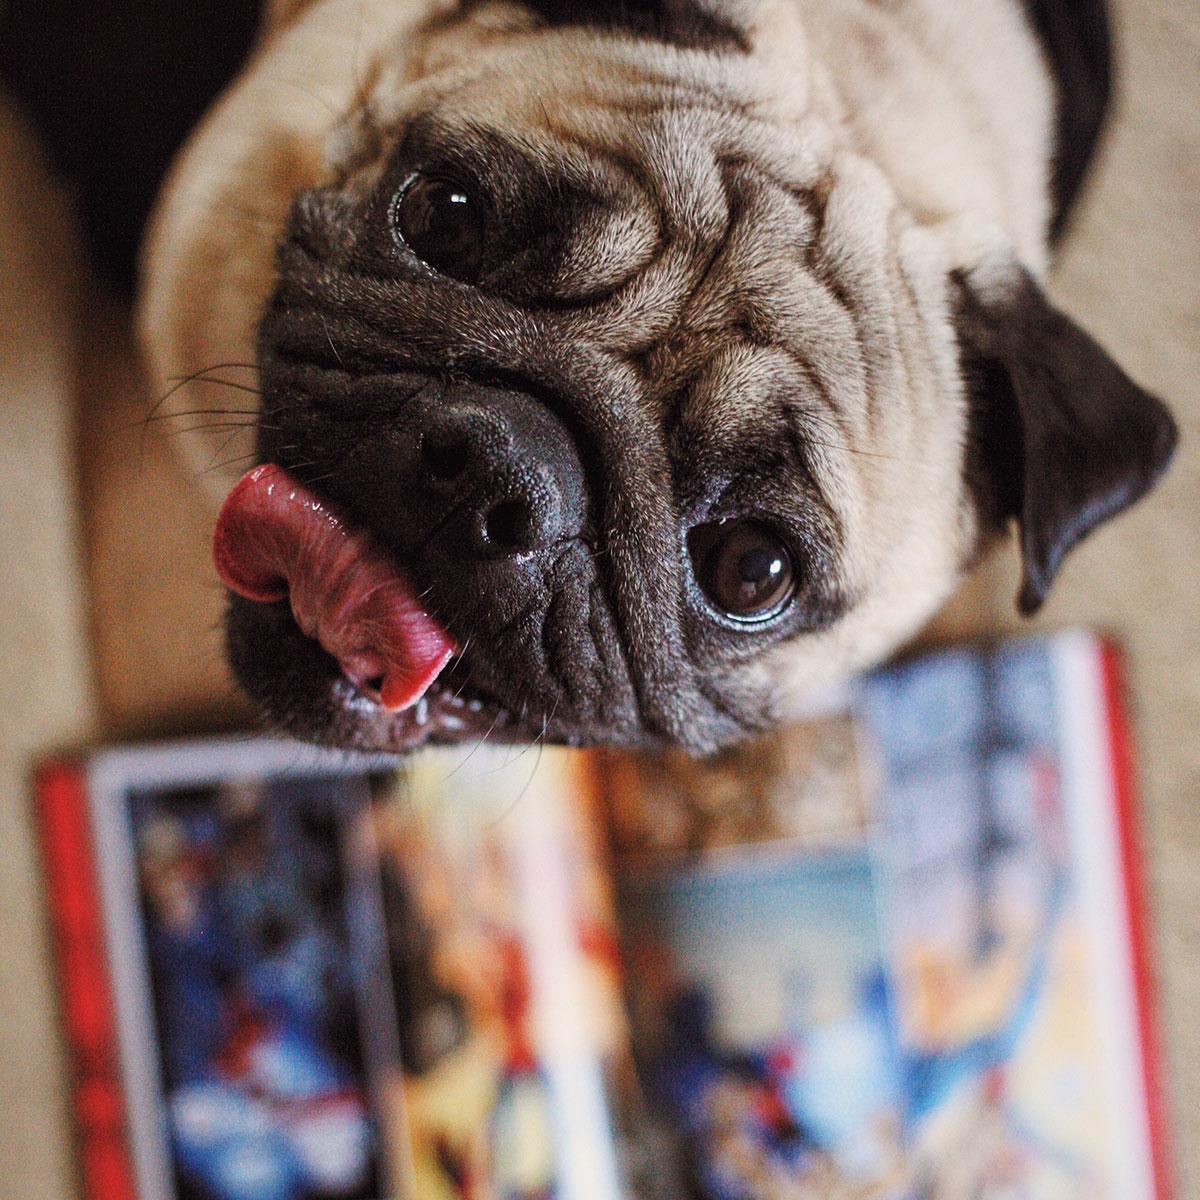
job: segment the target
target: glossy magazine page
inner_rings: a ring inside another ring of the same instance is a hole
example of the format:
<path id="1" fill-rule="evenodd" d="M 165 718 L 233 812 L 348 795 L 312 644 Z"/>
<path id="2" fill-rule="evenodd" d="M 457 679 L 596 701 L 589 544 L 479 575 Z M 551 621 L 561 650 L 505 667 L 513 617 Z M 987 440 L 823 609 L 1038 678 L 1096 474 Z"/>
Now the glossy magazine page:
<path id="1" fill-rule="evenodd" d="M 876 674 L 862 683 L 847 714 L 794 730 L 769 745 L 730 754 L 701 771 L 683 762 L 624 763 L 613 800 L 618 895 L 635 1043 L 652 1110 L 687 1133 L 698 1195 L 719 1200 L 804 1196 L 1072 1200 L 1147 1200 L 1167 1194 L 1152 1052 L 1145 1039 L 1146 978 L 1126 867 L 1130 814 L 1114 749 L 1120 733 L 1109 648 L 1086 636 L 942 653 Z"/>
<path id="2" fill-rule="evenodd" d="M 621 964 L 587 758 L 519 749 L 484 750 L 426 758 L 380 784 L 364 820 L 371 828 L 360 844 L 372 848 L 382 895 L 400 1040 L 390 1076 L 387 1103 L 402 1119 L 394 1124 L 393 1157 L 405 1163 L 411 1196 L 431 1199 L 556 1197 L 565 1200 L 616 1200 L 646 1193 L 645 1138 L 623 1004 Z"/>
<path id="3" fill-rule="evenodd" d="M 255 739 L 116 751 L 48 769 L 39 786 L 68 1030 L 75 1053 L 83 1183 L 97 1200 L 459 1200 L 764 1200 L 807 1197 L 1159 1200 L 1168 1195 L 1126 751 L 1112 650 L 1090 636 L 1077 634 L 928 656 L 868 677 L 834 710 L 759 744 L 707 761 L 483 746 L 418 757 L 402 768 Z"/>
<path id="4" fill-rule="evenodd" d="M 324 1200 L 328 1197 L 362 1200 L 393 1194 L 395 1181 L 380 1149 L 372 1034 L 380 1025 L 360 954 L 362 910 L 354 894 L 347 853 L 351 816 L 366 801 L 367 781 L 286 745 L 243 743 L 118 753 L 95 760 L 88 778 L 129 1122 L 129 1150 L 139 1196 L 200 1200 Z"/>
<path id="5" fill-rule="evenodd" d="M 45 771 L 40 794 L 68 1017 L 77 1061 L 81 1156 L 88 1196 L 112 1200 L 372 1200 L 384 1197 L 576 1197 L 585 1200 L 676 1194 L 639 1100 L 624 1008 L 619 954 L 589 759 L 579 755 L 487 746 L 418 760 L 399 771 L 281 743 L 253 740 L 172 745 L 99 754 L 86 765 L 59 764 Z"/>

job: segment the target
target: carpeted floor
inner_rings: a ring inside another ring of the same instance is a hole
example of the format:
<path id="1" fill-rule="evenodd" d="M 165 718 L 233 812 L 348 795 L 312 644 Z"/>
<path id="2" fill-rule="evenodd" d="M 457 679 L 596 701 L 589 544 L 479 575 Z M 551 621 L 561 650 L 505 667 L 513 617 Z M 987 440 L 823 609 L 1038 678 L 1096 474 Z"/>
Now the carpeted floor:
<path id="1" fill-rule="evenodd" d="M 1154 497 L 1077 553 L 1038 624 L 1051 628 L 1082 621 L 1114 631 L 1129 649 L 1152 900 L 1156 923 L 1161 999 L 1184 1197 L 1200 1197 L 1200 847 L 1200 6 L 1183 0 L 1121 0 L 1114 4 L 1121 63 L 1120 106 L 1083 206 L 1052 278 L 1060 303 L 1107 347 L 1137 380 L 1170 401 L 1183 428 L 1180 454 L 1166 483 Z M 980 602 L 980 616 L 962 621 L 964 627 L 1015 625 L 1007 602 L 1015 588 L 1015 558 L 1005 554 L 968 592 Z"/>

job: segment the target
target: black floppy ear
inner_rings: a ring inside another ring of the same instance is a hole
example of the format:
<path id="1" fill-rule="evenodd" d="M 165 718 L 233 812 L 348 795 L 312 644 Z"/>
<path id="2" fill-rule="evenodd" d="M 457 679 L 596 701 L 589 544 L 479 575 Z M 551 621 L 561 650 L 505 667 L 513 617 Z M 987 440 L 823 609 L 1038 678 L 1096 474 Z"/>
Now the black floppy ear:
<path id="1" fill-rule="evenodd" d="M 999 286 L 975 287 L 967 276 L 958 275 L 957 328 L 970 409 L 966 476 L 986 523 L 994 526 L 1014 517 L 1019 522 L 1024 570 L 1017 608 L 1028 616 L 1041 606 L 1065 555 L 1088 533 L 1144 496 L 1168 467 L 1177 442 L 1177 428 L 1166 406 L 1133 383 L 1095 341 L 1051 305 L 1034 279 L 1022 270 Z"/>

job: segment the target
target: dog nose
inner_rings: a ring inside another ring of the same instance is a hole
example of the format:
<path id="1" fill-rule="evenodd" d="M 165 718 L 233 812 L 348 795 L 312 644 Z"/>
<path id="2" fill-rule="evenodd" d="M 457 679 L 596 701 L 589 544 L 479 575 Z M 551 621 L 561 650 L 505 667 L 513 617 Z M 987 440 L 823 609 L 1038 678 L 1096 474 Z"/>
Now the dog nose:
<path id="1" fill-rule="evenodd" d="M 477 556 L 513 556 L 537 552 L 578 534 L 582 526 L 585 502 L 584 472 L 573 440 L 559 419 L 542 403 L 522 393 L 489 389 L 467 395 L 442 394 L 442 403 L 421 422 L 419 452 L 425 487 L 440 511 L 453 512 L 466 551 Z"/>

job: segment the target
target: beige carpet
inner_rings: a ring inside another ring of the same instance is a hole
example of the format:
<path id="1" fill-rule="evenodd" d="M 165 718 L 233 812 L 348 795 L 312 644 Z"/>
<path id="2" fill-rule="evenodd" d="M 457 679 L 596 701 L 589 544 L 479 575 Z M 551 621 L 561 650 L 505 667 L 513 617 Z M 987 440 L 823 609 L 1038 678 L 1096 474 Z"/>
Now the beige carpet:
<path id="1" fill-rule="evenodd" d="M 165 504 L 163 476 L 175 469 L 158 448 L 132 472 L 127 416 L 142 399 L 113 309 L 89 307 L 88 386 L 79 388 L 68 331 L 71 265 L 55 208 L 0 107 L 0 666 L 0 1200 L 69 1200 L 70 1156 L 25 783 L 32 759 L 93 730 L 147 732 L 220 719 L 226 703 L 212 620 L 219 598 L 205 579 L 202 515 Z M 1123 101 L 1094 184 L 1054 280 L 1058 298 L 1143 382 L 1174 402 L 1185 437 L 1178 464 L 1162 492 L 1074 557 L 1040 625 L 1098 624 L 1124 639 L 1131 657 L 1168 1051 L 1184 1196 L 1200 1199 L 1200 723 L 1200 162 L 1200 7 L 1192 0 L 1115 0 L 1123 62 Z M 94 705 L 88 676 L 72 474 L 70 414 L 81 399 L 92 503 L 87 529 L 100 631 L 93 641 L 101 704 Z M 1015 559 L 1007 553 L 992 563 L 949 614 L 947 626 L 966 631 L 1014 626 Z M 137 507 L 143 533 L 121 544 L 112 490 Z M 156 577 L 167 589 L 146 612 L 130 605 Z"/>
<path id="2" fill-rule="evenodd" d="M 40 882 L 29 815 L 28 772 L 34 758 L 91 735 L 94 708 L 84 627 L 76 498 L 73 487 L 73 398 L 75 386 L 71 331 L 76 312 L 74 285 L 66 264 L 74 261 L 63 202 L 51 189 L 30 153 L 27 136 L 0 102 L 0 1200 L 70 1200 L 72 1180 L 56 1010 L 48 971 Z"/>
<path id="3" fill-rule="evenodd" d="M 1152 895 L 1157 924 L 1161 991 L 1183 1186 L 1181 1196 L 1200 1197 L 1200 578 L 1200 6 L 1186 0 L 1122 0 L 1115 4 L 1123 75 L 1120 108 L 1092 186 L 1054 277 L 1056 297 L 1145 385 L 1171 401 L 1182 427 L 1182 446 L 1173 472 L 1158 494 L 1077 553 L 1039 623 L 1050 628 L 1081 621 L 1110 629 L 1125 641 L 1130 657 Z M 1012 622 L 1005 603 L 1016 585 L 1010 555 L 979 584 L 992 598 L 991 621 Z"/>

